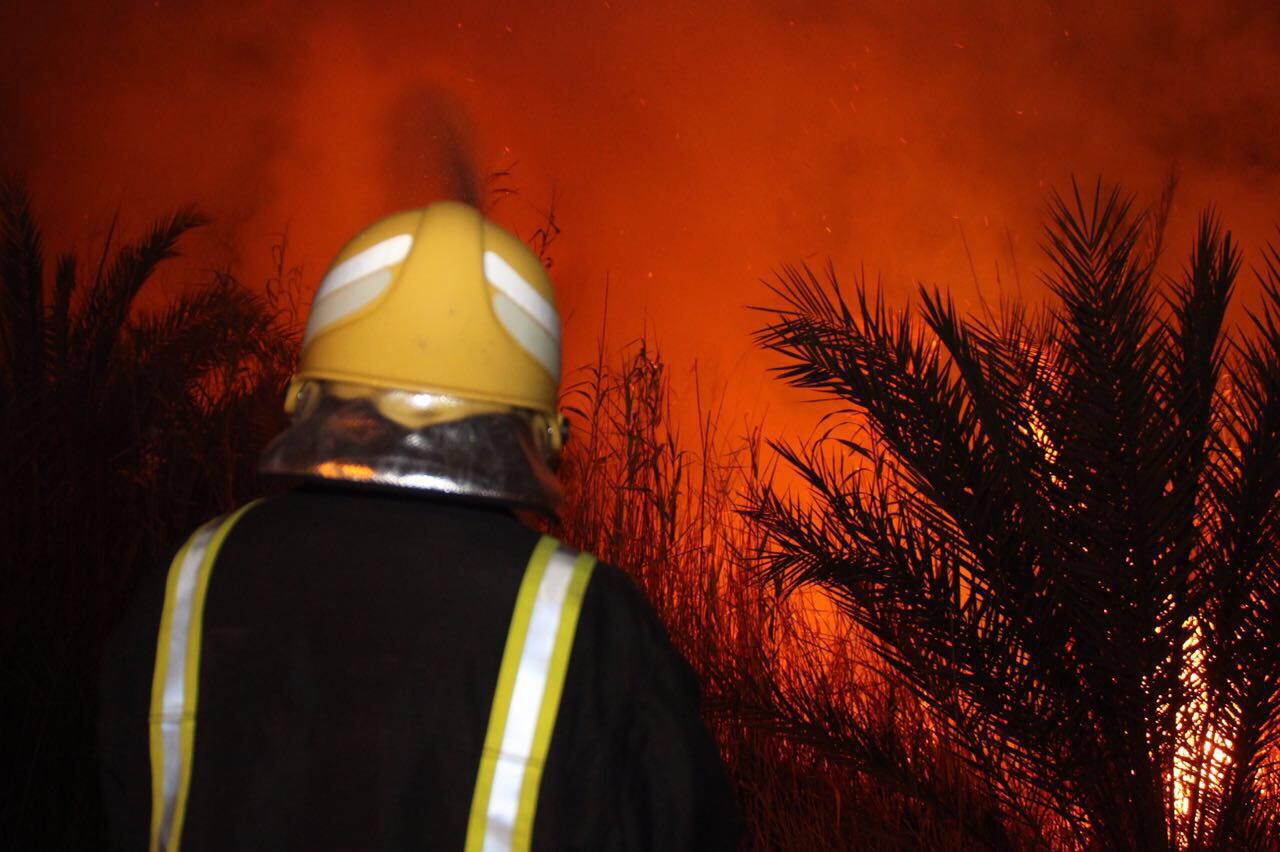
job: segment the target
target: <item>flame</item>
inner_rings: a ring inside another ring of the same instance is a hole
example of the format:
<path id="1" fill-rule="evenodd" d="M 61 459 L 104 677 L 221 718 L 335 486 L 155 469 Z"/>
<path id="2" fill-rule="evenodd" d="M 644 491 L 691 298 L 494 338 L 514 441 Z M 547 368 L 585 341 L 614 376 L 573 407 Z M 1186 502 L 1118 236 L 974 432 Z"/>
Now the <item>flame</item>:
<path id="1" fill-rule="evenodd" d="M 1180 678 L 1183 686 L 1191 698 L 1177 714 L 1176 726 L 1180 736 L 1173 773 L 1173 797 L 1175 812 L 1183 823 L 1179 834 L 1188 834 L 1194 827 L 1184 824 L 1189 820 L 1199 822 L 1205 818 L 1196 806 L 1205 793 L 1221 788 L 1232 759 L 1233 741 L 1223 733 L 1222 727 L 1209 717 L 1208 685 L 1202 675 L 1206 656 L 1203 647 L 1203 629 L 1193 618 L 1190 633 L 1183 645 L 1184 662 Z"/>
<path id="2" fill-rule="evenodd" d="M 1206 660 L 1202 627 L 1194 617 L 1189 624 L 1189 634 L 1182 647 L 1183 657 L 1180 679 L 1183 688 L 1190 697 L 1176 713 L 1175 724 L 1178 740 L 1171 777 L 1172 797 L 1178 835 L 1184 839 L 1191 836 L 1206 817 L 1200 803 L 1205 795 L 1221 788 L 1231 761 L 1233 742 L 1224 732 L 1221 724 L 1210 718 L 1208 687 L 1203 675 Z M 1024 422 L 1017 427 L 1023 434 L 1029 436 L 1052 468 L 1059 452 L 1046 429 L 1046 423 L 1032 400 L 1028 389 L 1023 396 Z M 1050 481 L 1059 485 L 1060 479 L 1050 472 Z"/>

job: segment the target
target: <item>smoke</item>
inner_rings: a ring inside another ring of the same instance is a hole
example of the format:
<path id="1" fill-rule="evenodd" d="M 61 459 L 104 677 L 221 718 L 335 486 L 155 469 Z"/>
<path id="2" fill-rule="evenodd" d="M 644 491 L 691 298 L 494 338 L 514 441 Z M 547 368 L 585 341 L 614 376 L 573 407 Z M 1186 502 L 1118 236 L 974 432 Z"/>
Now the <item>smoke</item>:
<path id="1" fill-rule="evenodd" d="M 203 249 L 225 257 L 236 250 L 246 224 L 270 214 L 277 197 L 270 167 L 294 147 L 289 107 L 303 72 L 298 44 L 292 40 L 280 4 L 265 3 L 228 15 L 208 5 L 187 19 L 150 3 L 66 4 L 7 4 L 0 14 L 0 31 L 7 33 L 0 65 L 5 84 L 0 91 L 0 170 L 27 175 L 54 234 L 81 242 L 118 210 L 134 225 L 180 204 L 196 202 L 214 217 L 214 225 L 203 232 Z"/>
<path id="2" fill-rule="evenodd" d="M 480 175 L 475 162 L 475 143 L 466 107 L 447 90 L 425 84 L 406 89 L 393 103 L 387 114 L 383 137 L 387 146 L 383 167 L 388 205 L 396 209 L 417 207 L 438 199 L 450 199 L 482 207 Z"/>
<path id="3" fill-rule="evenodd" d="M 920 280 L 953 288 L 963 306 L 975 297 L 970 257 L 988 296 L 1020 285 L 1033 297 L 1043 203 L 1050 186 L 1101 175 L 1153 196 L 1175 164 L 1183 178 L 1167 246 L 1180 252 L 1202 206 L 1215 201 L 1248 246 L 1268 239 L 1280 210 L 1280 87 L 1280 12 L 1265 2 L 1106 3 L 1095 0 L 964 2 L 647 2 L 360 4 L 282 0 L 242 8 L 216 3 L 8 4 L 0 13 L 0 30 L 10 35 L 0 59 L 0 170 L 27 173 L 55 245 L 91 236 L 118 207 L 135 221 L 194 200 L 220 223 L 196 249 L 205 265 L 239 257 L 251 266 L 281 229 L 313 284 L 344 240 L 389 211 L 444 197 L 484 202 L 484 175 L 507 169 L 520 194 L 493 207 L 494 215 L 527 236 L 542 221 L 554 187 L 557 199 L 556 275 L 568 323 L 566 363 L 589 358 L 609 277 L 612 332 L 625 337 L 656 328 L 670 361 L 757 375 L 762 362 L 746 341 L 756 319 L 742 306 L 768 299 L 758 280 L 781 263 L 832 259 L 846 278 L 863 266 L 898 301 Z"/>

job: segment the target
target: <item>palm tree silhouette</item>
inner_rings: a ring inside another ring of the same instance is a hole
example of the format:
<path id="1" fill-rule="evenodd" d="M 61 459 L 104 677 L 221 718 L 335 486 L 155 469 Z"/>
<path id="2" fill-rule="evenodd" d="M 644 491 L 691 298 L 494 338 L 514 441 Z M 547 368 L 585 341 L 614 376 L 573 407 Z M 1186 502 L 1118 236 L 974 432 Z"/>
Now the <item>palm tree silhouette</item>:
<path id="1" fill-rule="evenodd" d="M 187 208 L 161 219 L 139 240 L 113 249 L 111 234 L 88 276 L 70 253 L 57 258 L 51 284 L 46 283 L 44 246 L 24 186 L 12 182 L 0 185 L 0 489 L 7 496 L 0 531 L 5 550 L 0 595 L 0 659 L 4 659 L 4 727 L 11 757 L 0 819 L 6 826 L 29 826 L 45 849 L 93 845 L 97 794 L 92 769 L 94 678 L 100 646 L 136 584 L 140 570 L 160 564 L 174 541 L 196 523 L 242 499 L 253 486 L 254 451 L 275 428 L 295 340 L 278 325 L 273 307 L 224 273 L 157 310 L 143 310 L 138 296 L 159 265 L 175 256 L 180 237 L 206 220 Z"/>
<path id="2" fill-rule="evenodd" d="M 950 299 L 921 287 L 919 314 L 892 311 L 860 281 L 849 300 L 829 268 L 825 284 L 809 268 L 786 268 L 773 288 L 781 300 L 757 341 L 784 357 L 781 379 L 836 403 L 823 439 L 775 447 L 808 489 L 798 497 L 764 486 L 751 497 L 750 515 L 771 535 L 760 562 L 766 578 L 789 585 L 818 583 L 854 618 L 883 662 L 909 684 L 988 790 L 1016 822 L 1038 808 L 1055 815 L 1080 847 L 1113 849 L 1268 848 L 1280 842 L 1271 785 L 1280 711 L 1280 449 L 1280 264 L 1272 248 L 1260 273 L 1263 305 L 1246 335 L 1227 330 L 1224 319 L 1240 264 L 1239 250 L 1211 212 L 1203 217 L 1188 265 L 1162 288 L 1155 269 L 1168 205 L 1141 214 L 1119 189 L 1083 194 L 1075 185 L 1070 196 L 1053 195 L 1045 241 L 1052 306 L 1036 312 L 1018 305 L 962 319 Z"/>

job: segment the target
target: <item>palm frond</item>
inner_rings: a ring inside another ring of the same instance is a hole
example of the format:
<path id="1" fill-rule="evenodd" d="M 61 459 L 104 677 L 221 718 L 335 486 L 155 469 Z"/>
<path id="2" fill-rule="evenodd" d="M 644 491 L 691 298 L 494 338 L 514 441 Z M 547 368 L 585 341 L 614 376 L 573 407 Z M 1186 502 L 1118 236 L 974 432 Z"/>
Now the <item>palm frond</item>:
<path id="1" fill-rule="evenodd" d="M 1010 812 L 1029 789 L 1082 838 L 1114 848 L 1166 848 L 1207 839 L 1213 826 L 1257 826 L 1260 761 L 1274 756 L 1280 661 L 1274 652 L 1280 596 L 1274 535 L 1280 432 L 1277 255 L 1270 253 L 1263 284 L 1269 298 L 1235 361 L 1223 323 L 1241 259 L 1213 213 L 1204 216 L 1185 273 L 1163 293 L 1155 281 L 1167 200 L 1148 218 L 1117 188 L 1086 193 L 1074 182 L 1069 196 L 1052 196 L 1044 242 L 1053 307 L 1036 317 L 1019 308 L 964 319 L 939 291 L 920 289 L 920 317 L 890 310 L 860 282 L 847 299 L 830 268 L 824 285 L 808 268 L 785 268 L 771 287 L 780 301 L 756 340 L 785 359 L 777 375 L 834 403 L 839 418 L 819 442 L 775 447 L 808 490 L 804 501 L 761 490 L 752 496 L 752 517 L 770 536 L 757 565 L 765 578 L 790 588 L 817 583 L 874 639 L 877 653 L 928 705 L 980 774 L 1013 780 L 999 789 Z M 1230 737 L 1236 755 L 1226 771 L 1194 752 L 1196 738 Z M 1239 779 L 1239 793 L 1211 787 L 1211 777 Z M 1175 804 L 1175 791 L 1190 786 L 1187 800 Z"/>
<path id="2" fill-rule="evenodd" d="M 187 232 L 206 223 L 207 219 L 193 208 L 183 208 L 154 223 L 149 233 L 136 242 L 118 249 L 111 265 L 85 296 L 82 302 L 72 309 L 68 340 L 71 359 L 86 382 L 92 386 L 106 374 L 114 349 L 124 330 L 138 293 L 160 263 L 175 256 L 178 240 Z"/>
<path id="3" fill-rule="evenodd" d="M 30 197 L 23 183 L 11 180 L 0 182 L 0 378 L 8 394 L 31 393 L 43 373 L 44 357 L 43 251 L 41 236 L 33 215 Z"/>

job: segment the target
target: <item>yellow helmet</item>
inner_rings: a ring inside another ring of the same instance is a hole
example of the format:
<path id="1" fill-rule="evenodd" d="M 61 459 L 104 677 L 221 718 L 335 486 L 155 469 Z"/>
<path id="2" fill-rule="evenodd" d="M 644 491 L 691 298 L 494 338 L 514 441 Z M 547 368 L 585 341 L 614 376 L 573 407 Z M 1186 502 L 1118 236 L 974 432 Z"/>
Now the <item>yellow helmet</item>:
<path id="1" fill-rule="evenodd" d="M 560 496 L 550 469 L 563 441 L 564 421 L 557 407 L 561 364 L 559 321 L 553 288 L 538 257 L 523 242 L 463 203 L 444 202 L 389 216 L 366 229 L 341 250 L 317 290 L 307 322 L 299 366 L 286 396 L 285 411 L 293 416 L 293 425 L 269 446 L 262 461 L 263 472 L 419 488 L 555 509 Z"/>

